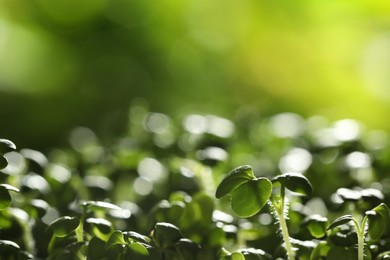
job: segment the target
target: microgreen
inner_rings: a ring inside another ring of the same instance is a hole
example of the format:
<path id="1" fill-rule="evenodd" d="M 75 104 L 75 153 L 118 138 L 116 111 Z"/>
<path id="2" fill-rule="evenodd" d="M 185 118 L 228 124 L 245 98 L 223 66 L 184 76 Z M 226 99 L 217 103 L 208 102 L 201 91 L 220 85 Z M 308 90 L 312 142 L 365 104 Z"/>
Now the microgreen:
<path id="1" fill-rule="evenodd" d="M 190 115 L 183 124 L 171 120 L 168 127 L 159 126 L 159 115 L 146 111 L 131 114 L 128 131 L 105 145 L 90 131 L 84 131 L 81 139 L 72 137 L 70 147 L 57 147 L 45 154 L 39 151 L 23 148 L 18 151 L 12 141 L 0 138 L 0 259 L 133 259 L 137 260 L 164 259 L 180 260 L 275 259 L 347 259 L 387 259 L 390 255 L 389 211 L 385 203 L 389 201 L 388 176 L 390 149 L 385 142 L 371 144 L 362 131 L 362 139 L 342 140 L 333 136 L 335 124 L 315 126 L 308 120 L 299 135 L 285 135 L 276 130 L 275 120 L 257 117 L 236 122 L 241 128 L 229 127 L 230 134 L 224 133 L 222 125 L 233 126 L 233 121 L 221 120 L 214 116 Z M 255 167 L 245 165 L 234 168 L 234 166 L 249 163 Z M 234 169 L 226 174 L 226 169 Z M 368 159 L 362 163 L 359 159 Z"/>
<path id="2" fill-rule="evenodd" d="M 368 211 L 367 210 L 363 218 L 360 222 L 358 218 L 351 215 L 345 215 L 338 218 L 331 223 L 327 229 L 333 229 L 336 227 L 352 222 L 354 225 L 357 234 L 358 242 L 358 259 L 363 260 L 365 250 L 364 245 L 365 243 L 366 229 L 368 229 L 368 233 L 371 239 L 376 240 L 380 239 L 386 230 L 388 230 L 390 217 L 388 207 L 383 203 Z"/>
<path id="3" fill-rule="evenodd" d="M 286 173 L 275 177 L 272 182 L 268 179 L 263 177 L 255 177 L 251 166 L 245 165 L 234 169 L 226 175 L 219 185 L 216 192 L 216 197 L 219 198 L 230 193 L 231 199 L 231 206 L 233 211 L 239 216 L 244 218 L 253 216 L 261 210 L 265 205 L 269 201 L 279 223 L 281 232 L 284 240 L 287 253 L 289 260 L 294 259 L 295 254 L 292 247 L 285 217 L 286 204 L 285 189 L 303 195 L 311 195 L 312 191 L 311 185 L 307 178 L 301 174 L 293 173 Z M 278 188 L 279 193 L 275 192 Z"/>

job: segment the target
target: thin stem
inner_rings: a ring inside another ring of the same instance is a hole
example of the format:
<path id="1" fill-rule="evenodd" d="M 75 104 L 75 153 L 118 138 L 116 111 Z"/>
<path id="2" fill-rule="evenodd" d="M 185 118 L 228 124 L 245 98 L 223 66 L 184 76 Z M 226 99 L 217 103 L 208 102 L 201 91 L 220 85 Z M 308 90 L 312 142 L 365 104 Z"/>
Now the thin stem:
<path id="1" fill-rule="evenodd" d="M 278 212 L 279 218 L 280 228 L 281 228 L 283 239 L 285 243 L 285 247 L 287 252 L 288 259 L 290 260 L 294 260 L 294 252 L 291 245 L 290 240 L 289 234 L 286 222 L 284 216 L 283 212 L 282 214 L 281 212 L 280 216 Z"/>
<path id="2" fill-rule="evenodd" d="M 287 251 L 287 256 L 289 260 L 294 260 L 295 254 L 292 247 L 288 230 L 286 220 L 284 216 L 285 204 L 285 196 L 284 187 L 281 187 L 281 199 L 280 204 L 273 200 L 271 200 L 278 218 L 279 218 L 279 223 L 285 245 L 286 253 Z"/>

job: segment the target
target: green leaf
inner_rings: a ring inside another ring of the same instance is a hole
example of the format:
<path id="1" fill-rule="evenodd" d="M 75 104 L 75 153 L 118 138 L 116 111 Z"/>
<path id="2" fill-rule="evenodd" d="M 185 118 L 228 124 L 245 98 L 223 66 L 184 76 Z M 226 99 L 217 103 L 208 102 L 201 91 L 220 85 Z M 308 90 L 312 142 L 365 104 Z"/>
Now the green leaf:
<path id="1" fill-rule="evenodd" d="M 310 260 L 325 259 L 331 247 L 327 244 L 329 243 L 325 241 L 320 241 L 313 251 L 312 252 L 310 256 Z"/>
<path id="2" fill-rule="evenodd" d="M 48 228 L 51 228 L 53 231 L 55 236 L 58 237 L 65 237 L 76 229 L 80 223 L 78 218 L 74 217 L 64 216 L 55 220 L 51 223 L 49 224 Z"/>
<path id="3" fill-rule="evenodd" d="M 87 249 L 87 259 L 90 260 L 101 260 L 105 253 L 105 242 L 96 237 L 94 237 L 89 241 Z"/>
<path id="4" fill-rule="evenodd" d="M 132 241 L 134 241 L 144 243 L 148 243 L 150 242 L 150 238 L 146 236 L 145 236 L 133 231 L 125 231 L 127 232 L 123 232 L 124 236 Z"/>
<path id="5" fill-rule="evenodd" d="M 328 252 L 326 260 L 327 259 L 332 259 L 354 260 L 358 259 L 358 252 L 357 247 L 353 247 L 347 248 L 343 247 L 339 247 L 335 246 L 337 247 L 331 247 L 331 248 Z M 364 251 L 364 260 L 370 260 L 372 259 L 370 251 L 365 246 Z"/>
<path id="6" fill-rule="evenodd" d="M 325 236 L 326 232 L 327 229 L 326 229 L 329 224 L 328 219 L 319 215 L 315 214 L 310 216 L 305 220 L 303 224 L 307 227 L 311 235 L 315 238 L 321 238 Z"/>
<path id="7" fill-rule="evenodd" d="M 389 226 L 389 210 L 387 206 L 383 203 L 381 203 L 381 204 L 370 211 L 367 211 L 366 214 L 368 218 L 368 232 L 370 236 L 373 240 L 377 240 L 381 238 L 385 231 L 388 230 Z"/>
<path id="8" fill-rule="evenodd" d="M 201 248 L 200 247 L 200 246 L 191 240 L 189 239 L 182 238 L 176 243 L 175 247 L 181 257 L 180 259 L 193 260 L 191 259 L 195 260 L 199 259 L 197 255 Z"/>
<path id="9" fill-rule="evenodd" d="M 348 260 L 352 260 L 350 257 L 350 253 L 346 248 L 342 247 L 331 247 L 329 251 L 328 252 L 326 260 L 327 259 L 339 259 Z M 355 259 L 357 259 L 356 257 Z"/>
<path id="10" fill-rule="evenodd" d="M 272 181 L 273 183 L 278 182 L 284 187 L 293 192 L 294 192 L 298 193 L 302 195 L 311 196 L 312 192 L 312 186 L 308 179 L 302 174 L 298 173 L 284 173 L 286 174 L 279 175 L 275 177 Z"/>
<path id="11" fill-rule="evenodd" d="M 193 219 L 191 220 L 192 224 L 195 224 L 199 227 L 208 227 L 212 222 L 212 216 L 215 208 L 214 201 L 210 196 L 203 192 L 196 193 L 193 197 L 192 201 L 188 204 L 187 209 L 191 208 L 193 210 L 189 211 L 194 215 L 190 216 Z"/>
<path id="12" fill-rule="evenodd" d="M 346 215 L 342 216 L 338 218 L 334 221 L 328 226 L 327 230 L 332 229 L 335 227 L 345 224 L 353 220 L 353 219 L 352 215 Z"/>
<path id="13" fill-rule="evenodd" d="M 390 259 L 390 251 L 386 251 L 381 253 L 376 257 L 376 260 L 389 259 Z"/>
<path id="14" fill-rule="evenodd" d="M 2 187 L 10 191 L 19 192 L 19 189 L 11 185 L 7 184 L 0 184 L 0 187 Z"/>
<path id="15" fill-rule="evenodd" d="M 245 258 L 243 254 L 239 252 L 233 252 L 231 255 L 226 258 L 226 259 L 233 260 L 245 260 Z"/>
<path id="16" fill-rule="evenodd" d="M 100 201 L 86 201 L 82 203 L 83 206 L 88 208 L 89 209 L 93 211 L 98 210 L 122 210 L 121 208 L 116 205 L 115 205 L 111 203 Z"/>
<path id="17" fill-rule="evenodd" d="M 216 198 L 220 198 L 232 192 L 233 191 L 242 184 L 256 178 L 253 173 L 252 167 L 248 165 L 243 165 L 245 166 L 240 166 L 234 169 L 227 174 L 217 188 L 216 193 Z"/>
<path id="18" fill-rule="evenodd" d="M 12 199 L 12 198 L 10 194 L 7 189 L 3 188 L 5 187 L 0 187 L 0 211 L 5 209 L 9 207 L 11 205 Z"/>
<path id="19" fill-rule="evenodd" d="M 142 243 L 136 242 L 132 242 L 128 247 L 133 251 L 139 253 L 137 254 L 145 255 L 149 255 L 149 253 L 147 249 Z"/>
<path id="20" fill-rule="evenodd" d="M 11 205 L 12 199 L 11 195 L 10 195 L 9 191 L 12 191 L 19 192 L 19 189 L 11 185 L 7 184 L 0 184 L 0 210 L 3 210 L 7 208 Z"/>
<path id="21" fill-rule="evenodd" d="M 101 218 L 87 218 L 85 222 L 92 226 L 92 230 L 93 234 L 99 238 L 104 241 L 107 241 L 109 238 L 110 234 L 112 230 L 112 223 L 109 221 L 105 219 Z"/>
<path id="22" fill-rule="evenodd" d="M 245 260 L 255 260 L 259 259 L 263 260 L 268 259 L 272 259 L 272 256 L 266 252 L 260 249 L 250 248 L 243 248 L 245 249 L 240 249 L 236 252 L 239 252 L 243 254 L 245 258 Z"/>
<path id="23" fill-rule="evenodd" d="M 20 248 L 20 246 L 16 243 L 12 241 L 8 240 L 0 240 L 0 246 L 8 247 L 19 250 Z"/>
<path id="24" fill-rule="evenodd" d="M 118 230 L 115 230 L 111 235 L 106 244 L 106 250 L 116 245 L 126 245 L 126 243 L 124 239 L 124 236 L 122 232 Z"/>
<path id="25" fill-rule="evenodd" d="M 249 217 L 254 215 L 260 211 L 264 206 L 270 197 L 272 190 L 272 185 L 270 181 L 266 178 L 260 178 L 251 180 L 241 185 L 232 192 L 232 196 L 231 205 L 233 210 L 238 216 L 243 217 Z"/>
<path id="26" fill-rule="evenodd" d="M 16 150 L 16 148 L 15 144 L 11 141 L 7 139 L 0 139 L 0 155 L 2 155 L 8 152 L 10 152 Z"/>
<path id="27" fill-rule="evenodd" d="M 152 233 L 152 236 L 155 242 L 158 246 L 162 248 L 166 248 L 175 244 L 182 236 L 180 232 L 179 228 L 169 223 L 161 222 L 155 224 L 155 226 Z"/>

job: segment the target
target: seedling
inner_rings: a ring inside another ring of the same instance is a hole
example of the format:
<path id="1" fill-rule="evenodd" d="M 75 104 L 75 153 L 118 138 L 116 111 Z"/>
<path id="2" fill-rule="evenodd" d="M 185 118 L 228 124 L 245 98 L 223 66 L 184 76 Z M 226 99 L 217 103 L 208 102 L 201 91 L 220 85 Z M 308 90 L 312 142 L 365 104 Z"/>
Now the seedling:
<path id="1" fill-rule="evenodd" d="M 227 174 L 217 188 L 216 197 L 220 198 L 228 194 L 231 196 L 231 206 L 233 211 L 239 216 L 243 218 L 250 217 L 259 212 L 265 205 L 268 201 L 275 216 L 278 221 L 283 238 L 288 259 L 293 260 L 296 255 L 291 244 L 285 216 L 288 210 L 287 206 L 285 193 L 287 189 L 293 192 L 303 195 L 311 195 L 312 189 L 310 182 L 302 174 L 294 173 L 287 173 L 277 176 L 271 181 L 264 177 L 255 177 L 251 166 L 245 165 L 236 168 Z"/>
<path id="2" fill-rule="evenodd" d="M 365 252 L 364 243 L 367 229 L 369 235 L 372 240 L 376 240 L 380 239 L 386 230 L 388 230 L 390 220 L 388 207 L 382 202 L 380 205 L 366 212 L 361 222 L 359 222 L 358 218 L 351 215 L 345 215 L 338 218 L 332 223 L 331 223 L 327 229 L 332 229 L 338 226 L 346 224 L 352 221 L 355 227 L 358 239 L 358 260 L 364 260 L 364 250 Z"/>

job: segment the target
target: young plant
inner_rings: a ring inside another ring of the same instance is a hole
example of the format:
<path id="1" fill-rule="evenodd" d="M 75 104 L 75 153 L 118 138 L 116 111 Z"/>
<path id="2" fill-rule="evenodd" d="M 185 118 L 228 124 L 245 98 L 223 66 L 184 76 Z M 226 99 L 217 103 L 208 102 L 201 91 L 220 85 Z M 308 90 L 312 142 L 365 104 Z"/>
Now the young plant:
<path id="1" fill-rule="evenodd" d="M 302 174 L 292 173 L 287 173 L 277 176 L 271 181 L 264 177 L 256 177 L 253 173 L 252 166 L 245 165 L 236 168 L 227 174 L 217 188 L 216 197 L 220 198 L 228 194 L 231 196 L 231 206 L 233 211 L 239 216 L 244 218 L 253 216 L 263 208 L 267 202 L 272 206 L 273 212 L 278 221 L 285 245 L 288 259 L 293 260 L 296 255 L 291 244 L 285 216 L 288 210 L 285 195 L 286 189 L 304 195 L 311 195 L 312 189 L 310 182 Z"/>
<path id="2" fill-rule="evenodd" d="M 389 210 L 386 204 L 382 203 L 371 210 L 365 212 L 363 219 L 359 222 L 358 218 L 351 215 L 345 215 L 338 218 L 332 223 L 331 223 L 327 229 L 329 230 L 341 225 L 346 224 L 352 221 L 354 225 L 357 234 L 358 242 L 358 260 L 364 260 L 364 250 L 365 252 L 364 244 L 366 232 L 367 230 L 369 235 L 372 240 L 379 240 L 387 229 L 388 231 L 390 218 L 389 215 Z"/>

